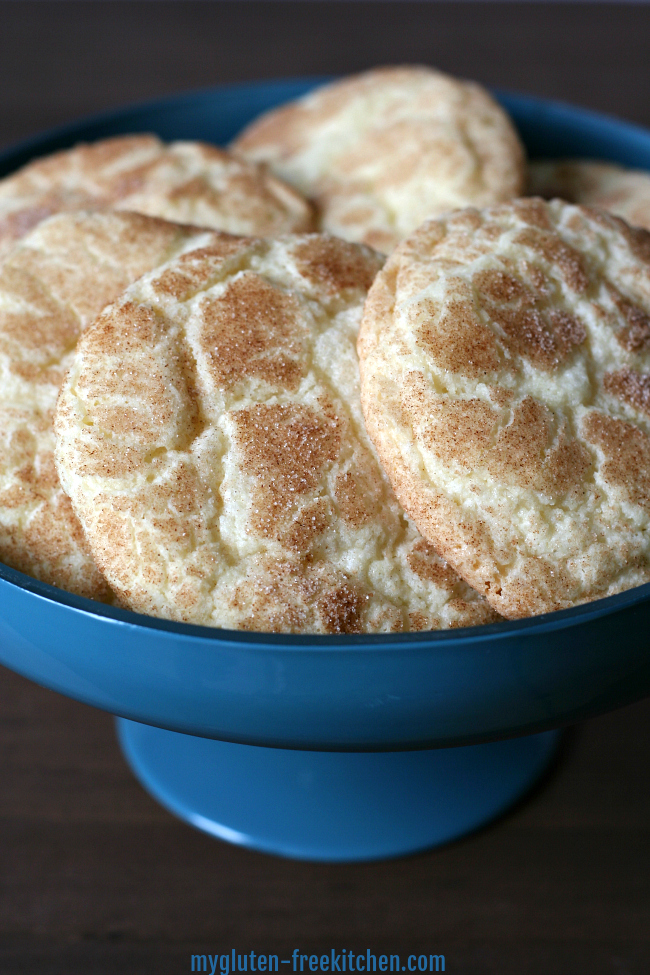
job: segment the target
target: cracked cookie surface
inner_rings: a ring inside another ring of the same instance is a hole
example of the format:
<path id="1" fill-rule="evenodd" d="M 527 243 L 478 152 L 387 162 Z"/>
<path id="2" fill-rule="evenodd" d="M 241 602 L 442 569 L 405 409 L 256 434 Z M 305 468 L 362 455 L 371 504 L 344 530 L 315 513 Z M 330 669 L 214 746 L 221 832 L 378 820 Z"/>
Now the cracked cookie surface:
<path id="1" fill-rule="evenodd" d="M 215 235 L 210 242 L 140 279 L 83 334 L 59 400 L 56 423 L 58 468 L 98 563 L 125 606 L 141 612 L 198 624 L 274 632 L 391 632 L 473 624 L 497 619 L 487 603 L 467 586 L 419 535 L 399 507 L 366 435 L 361 414 L 355 344 L 363 301 L 382 260 L 373 251 L 319 234 L 262 241 Z"/>
<path id="2" fill-rule="evenodd" d="M 197 142 L 177 142 L 166 144 L 152 134 L 116 137 L 80 145 L 34 161 L 0 182 L 0 256 L 6 253 L 15 241 L 48 216 L 58 212 L 100 208 L 134 211 L 180 223 L 191 224 L 238 234 L 272 235 L 312 229 L 313 217 L 310 205 L 294 190 L 259 167 L 248 163 L 215 146 Z"/>
<path id="3" fill-rule="evenodd" d="M 80 525 L 62 488 L 55 470 L 53 416 L 58 392 L 79 335 L 100 310 L 141 274 L 181 252 L 188 243 L 203 240 L 204 232 L 132 213 L 65 213 L 50 217 L 29 233 L 9 254 L 0 266 L 0 559 L 12 567 L 71 592 L 105 601 L 111 592 L 93 560 Z"/>
<path id="4" fill-rule="evenodd" d="M 548 199 L 557 197 L 572 203 L 601 208 L 623 218 L 631 225 L 650 229 L 650 173 L 596 160 L 568 159 L 564 160 L 536 160 L 529 164 L 528 193 Z"/>
<path id="5" fill-rule="evenodd" d="M 249 125 L 231 147 L 249 160 L 261 162 L 316 203 L 322 229 L 349 240 L 365 243 L 387 254 L 425 219 L 458 207 L 487 205 L 519 195 L 524 189 L 524 152 L 514 127 L 506 113 L 481 85 L 454 78 L 427 67 L 407 66 L 380 68 L 324 86 L 296 101 L 272 110 Z"/>
<path id="6" fill-rule="evenodd" d="M 511 618 L 557 610 L 650 581 L 650 235 L 608 214 L 555 200 L 525 199 L 479 211 L 471 208 L 425 224 L 396 250 L 378 276 L 368 297 L 359 339 L 363 406 L 367 427 L 400 500 L 429 542 L 502 614 Z"/>

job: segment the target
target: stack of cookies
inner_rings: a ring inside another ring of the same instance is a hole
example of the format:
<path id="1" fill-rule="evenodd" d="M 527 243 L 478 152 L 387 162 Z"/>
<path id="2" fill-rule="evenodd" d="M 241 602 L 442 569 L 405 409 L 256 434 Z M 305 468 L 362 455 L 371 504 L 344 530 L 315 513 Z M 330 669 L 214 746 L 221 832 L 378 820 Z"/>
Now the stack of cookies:
<path id="1" fill-rule="evenodd" d="M 385 68 L 327 86 L 252 123 L 229 152 L 192 142 L 164 145 L 152 136 L 125 137 L 79 147 L 32 164 L 0 184 L 0 361 L 1 369 L 0 558 L 14 567 L 75 593 L 167 619 L 235 629 L 293 633 L 387 633 L 476 625 L 564 608 L 650 581 L 650 235 L 603 211 L 556 200 L 521 198 L 531 177 L 512 121 L 483 89 L 425 68 Z"/>

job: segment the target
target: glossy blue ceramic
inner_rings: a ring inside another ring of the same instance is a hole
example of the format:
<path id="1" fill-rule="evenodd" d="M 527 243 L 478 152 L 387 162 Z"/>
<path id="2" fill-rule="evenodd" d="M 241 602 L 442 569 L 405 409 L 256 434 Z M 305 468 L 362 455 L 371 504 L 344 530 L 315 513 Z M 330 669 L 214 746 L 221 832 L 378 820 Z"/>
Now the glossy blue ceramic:
<path id="1" fill-rule="evenodd" d="M 392 636 L 319 637 L 249 634 L 171 623 L 107 607 L 65 593 L 0 565 L 0 662 L 43 685 L 122 717 L 120 736 L 126 755 L 142 781 L 170 809 L 214 835 L 270 851 L 319 859 L 362 859 L 408 852 L 461 835 L 504 809 L 527 788 L 548 762 L 557 737 L 549 731 L 650 694 L 650 585 L 577 608 L 532 619 L 450 631 Z M 0 156 L 0 176 L 31 158 L 74 144 L 125 132 L 152 131 L 167 139 L 190 138 L 224 143 L 260 111 L 305 92 L 313 80 L 227 86 L 127 109 L 39 136 Z M 533 156 L 577 155 L 606 158 L 650 170 L 650 132 L 579 109 L 527 97 L 506 95 L 502 96 Z"/>

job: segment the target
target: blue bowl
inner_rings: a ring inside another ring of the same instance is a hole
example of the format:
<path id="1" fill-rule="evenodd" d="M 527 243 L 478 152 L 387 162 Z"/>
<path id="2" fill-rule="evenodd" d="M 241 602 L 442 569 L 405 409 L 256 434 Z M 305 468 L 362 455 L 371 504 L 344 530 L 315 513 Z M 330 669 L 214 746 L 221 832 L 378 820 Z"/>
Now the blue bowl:
<path id="1" fill-rule="evenodd" d="M 392 636 L 290 636 L 244 633 L 172 623 L 105 606 L 71 595 L 0 565 L 0 662 L 38 683 L 115 714 L 158 727 L 229 742 L 299 749 L 387 751 L 474 743 L 551 729 L 633 701 L 650 693 L 650 654 L 646 643 L 650 620 L 650 585 L 569 610 L 529 619 L 450 631 Z M 226 86 L 125 109 L 38 136 L 0 155 L 0 174 L 8 173 L 31 158 L 74 144 L 122 133 L 152 131 L 166 139 L 195 138 L 224 143 L 259 112 L 308 91 L 317 79 Z M 503 94 L 499 97 L 514 119 L 532 155 L 577 155 L 606 158 L 650 169 L 650 133 L 632 125 L 576 108 L 528 97 Z"/>

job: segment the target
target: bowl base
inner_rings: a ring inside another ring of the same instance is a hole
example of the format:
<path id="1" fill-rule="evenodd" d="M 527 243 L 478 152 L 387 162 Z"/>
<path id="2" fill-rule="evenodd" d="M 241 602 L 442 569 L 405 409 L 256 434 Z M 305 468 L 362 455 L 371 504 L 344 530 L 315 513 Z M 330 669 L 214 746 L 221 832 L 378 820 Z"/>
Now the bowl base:
<path id="1" fill-rule="evenodd" d="M 509 808 L 537 781 L 554 755 L 562 733 L 556 731 L 476 745 L 420 751 L 374 753 L 301 751 L 236 744 L 186 735 L 118 718 L 117 729 L 123 751 L 138 780 L 163 806 L 192 825 L 220 839 L 272 854 L 318 861 L 347 861 L 372 860 L 408 854 L 448 842 L 480 827 Z"/>

